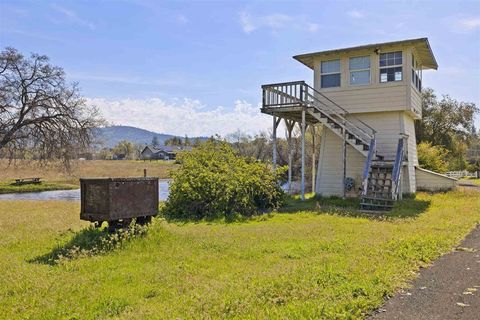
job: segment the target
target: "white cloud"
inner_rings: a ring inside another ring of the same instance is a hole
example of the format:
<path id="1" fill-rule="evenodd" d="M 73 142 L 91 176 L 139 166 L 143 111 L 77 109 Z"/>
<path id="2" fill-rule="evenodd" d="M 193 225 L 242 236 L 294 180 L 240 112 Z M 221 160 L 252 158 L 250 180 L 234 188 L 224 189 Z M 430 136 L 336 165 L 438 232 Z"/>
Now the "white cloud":
<path id="1" fill-rule="evenodd" d="M 457 33 L 468 33 L 473 32 L 480 29 L 480 16 L 470 16 L 470 17 L 459 15 L 452 15 L 454 16 L 449 16 L 444 19 L 444 23 L 450 27 L 450 31 Z"/>
<path id="2" fill-rule="evenodd" d="M 279 30 L 287 27 L 306 30 L 310 32 L 316 32 L 320 26 L 318 24 L 309 22 L 304 16 L 295 16 L 279 13 L 275 13 L 267 15 L 260 16 L 255 16 L 250 13 L 246 11 L 242 11 L 239 15 L 240 24 L 244 32 L 248 34 L 258 29 L 265 28 L 269 29 L 273 32 L 277 32 Z"/>
<path id="3" fill-rule="evenodd" d="M 349 17 L 358 19 L 366 17 L 365 16 L 365 14 L 357 10 L 351 10 L 347 12 L 347 14 Z"/>
<path id="4" fill-rule="evenodd" d="M 187 99 L 176 99 L 170 102 L 158 98 L 146 99 L 134 99 L 112 100 L 101 98 L 88 98 L 87 102 L 98 107 L 107 121 L 117 125 L 130 125 L 161 133 L 166 133 L 178 135 L 201 136 L 209 136 L 215 134 L 219 134 L 223 136 L 238 130 L 249 133 L 256 133 L 263 130 L 268 130 L 271 126 L 271 117 L 260 113 L 260 106 L 255 106 L 242 100 L 236 100 L 232 108 L 225 108 L 220 106 L 214 109 L 208 109 L 197 100 Z"/>
<path id="5" fill-rule="evenodd" d="M 244 32 L 248 34 L 255 30 L 256 28 L 253 24 L 251 17 L 247 12 L 243 11 L 240 14 L 240 23 Z"/>
<path id="6" fill-rule="evenodd" d="M 188 19 L 185 15 L 181 14 L 179 14 L 176 16 L 176 20 L 177 24 L 182 25 L 186 24 L 187 22 L 188 24 Z"/>
<path id="7" fill-rule="evenodd" d="M 480 28 L 480 17 L 469 17 L 467 18 L 462 18 L 457 20 L 456 23 L 457 27 L 464 31 L 473 31 Z"/>
<path id="8" fill-rule="evenodd" d="M 313 23 L 309 23 L 308 26 L 308 30 L 311 32 L 316 32 L 319 28 L 320 27 L 319 24 Z"/>
<path id="9" fill-rule="evenodd" d="M 96 27 L 94 23 L 78 16 L 77 13 L 71 10 L 53 3 L 51 6 L 52 10 L 53 9 L 64 16 L 66 19 L 72 23 L 77 24 L 81 26 L 89 28 L 90 30 L 94 30 Z"/>

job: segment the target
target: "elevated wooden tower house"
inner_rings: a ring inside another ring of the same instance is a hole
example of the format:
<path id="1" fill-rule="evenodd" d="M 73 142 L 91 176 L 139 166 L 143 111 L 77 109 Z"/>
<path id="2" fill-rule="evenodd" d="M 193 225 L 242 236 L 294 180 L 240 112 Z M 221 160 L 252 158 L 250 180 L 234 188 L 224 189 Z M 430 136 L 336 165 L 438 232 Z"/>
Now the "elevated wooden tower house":
<path id="1" fill-rule="evenodd" d="M 323 131 L 317 169 L 315 188 L 316 193 L 327 196 L 335 195 L 342 196 L 361 193 L 363 210 L 386 210 L 404 193 L 414 193 L 416 189 L 416 169 L 418 165 L 414 121 L 422 118 L 421 104 L 422 70 L 438 68 L 427 38 L 392 42 L 364 45 L 355 47 L 317 52 L 293 56 L 297 60 L 313 70 L 313 87 L 302 81 L 262 85 L 263 97 L 262 112 L 273 116 L 274 152 L 274 164 L 276 160 L 276 129 L 283 118 L 290 133 L 294 123 L 299 123 L 302 131 L 302 198 L 305 192 L 304 163 L 304 136 L 306 128 L 310 125 L 319 123 L 323 125 Z M 345 181 L 356 184 L 351 191 Z"/>

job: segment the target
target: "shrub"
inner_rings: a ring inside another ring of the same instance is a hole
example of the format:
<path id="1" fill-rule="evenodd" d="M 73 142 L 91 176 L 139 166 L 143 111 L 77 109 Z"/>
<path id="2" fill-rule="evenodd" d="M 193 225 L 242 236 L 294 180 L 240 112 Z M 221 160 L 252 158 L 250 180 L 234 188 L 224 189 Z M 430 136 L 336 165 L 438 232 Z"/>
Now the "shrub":
<path id="1" fill-rule="evenodd" d="M 434 146 L 429 142 L 423 142 L 417 145 L 418 160 L 421 167 L 430 170 L 441 173 L 444 173 L 448 171 L 448 161 L 447 163 L 448 150 L 440 146 Z"/>
<path id="2" fill-rule="evenodd" d="M 178 219 L 215 219 L 222 218 L 231 219 L 239 215 L 244 216 L 250 216 L 264 210 L 276 208 L 280 206 L 284 198 L 284 194 L 278 182 L 285 168 L 280 168 L 274 172 L 269 165 L 252 159 L 238 156 L 228 143 L 215 141 L 209 141 L 190 152 L 179 155 L 180 168 L 174 171 L 168 199 L 161 210 L 166 217 Z"/>

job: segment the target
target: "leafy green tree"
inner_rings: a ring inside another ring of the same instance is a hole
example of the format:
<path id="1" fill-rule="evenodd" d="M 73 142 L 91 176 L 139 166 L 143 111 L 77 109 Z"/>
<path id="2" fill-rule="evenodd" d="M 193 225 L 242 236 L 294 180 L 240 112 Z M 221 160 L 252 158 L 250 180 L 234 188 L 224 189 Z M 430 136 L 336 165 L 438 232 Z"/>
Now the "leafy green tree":
<path id="1" fill-rule="evenodd" d="M 133 143 L 129 141 L 125 140 L 122 140 L 112 149 L 113 153 L 117 155 L 123 154 L 125 155 L 125 159 L 133 159 L 135 154 L 135 147 Z"/>
<path id="2" fill-rule="evenodd" d="M 194 140 L 193 145 L 195 147 L 197 147 L 201 145 L 202 144 L 202 140 L 198 137 L 197 136 Z"/>
<path id="3" fill-rule="evenodd" d="M 464 170 L 467 166 L 466 153 L 475 136 L 474 117 L 480 111 L 474 103 L 460 102 L 446 95 L 439 100 L 432 89 L 426 87 L 422 94 L 422 121 L 416 122 L 416 134 L 418 143 L 427 142 L 434 146 L 440 146 L 444 148 L 448 151 L 449 155 L 447 159 L 449 170 Z"/>
<path id="4" fill-rule="evenodd" d="M 178 137 L 174 136 L 175 137 L 170 138 L 166 140 L 165 140 L 164 144 L 167 146 L 182 146 L 182 139 Z"/>
<path id="5" fill-rule="evenodd" d="M 434 146 L 429 142 L 422 142 L 417 145 L 418 160 L 421 167 L 435 172 L 444 173 L 448 171 L 448 150 L 440 146 Z"/>
<path id="6" fill-rule="evenodd" d="M 285 169 L 281 168 L 275 171 L 268 165 L 250 158 L 238 156 L 227 142 L 209 141 L 189 152 L 179 154 L 180 169 L 173 171 L 173 181 L 170 186 L 170 193 L 163 209 L 164 215 L 171 218 L 184 219 L 217 219 L 221 218 L 232 219 L 238 216 L 250 216 L 262 211 L 279 207 L 283 200 L 284 194 L 278 182 Z"/>
<path id="7" fill-rule="evenodd" d="M 104 160 L 111 160 L 113 155 L 112 156 L 112 152 L 107 148 L 103 148 L 98 152 L 97 157 L 97 159 Z"/>

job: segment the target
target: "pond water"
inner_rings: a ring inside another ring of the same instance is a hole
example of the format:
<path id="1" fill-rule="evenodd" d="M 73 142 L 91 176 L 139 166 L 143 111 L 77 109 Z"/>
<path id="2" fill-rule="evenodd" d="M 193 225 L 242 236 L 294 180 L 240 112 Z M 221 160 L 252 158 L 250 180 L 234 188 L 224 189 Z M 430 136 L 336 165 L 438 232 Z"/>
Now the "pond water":
<path id="1" fill-rule="evenodd" d="M 36 192 L 22 193 L 0 194 L 0 200 L 52 200 L 75 201 L 80 201 L 80 189 L 76 189 L 74 190 L 60 190 L 50 191 Z M 169 184 L 170 180 L 159 180 L 159 200 L 163 201 L 167 199 L 169 190 Z"/>

